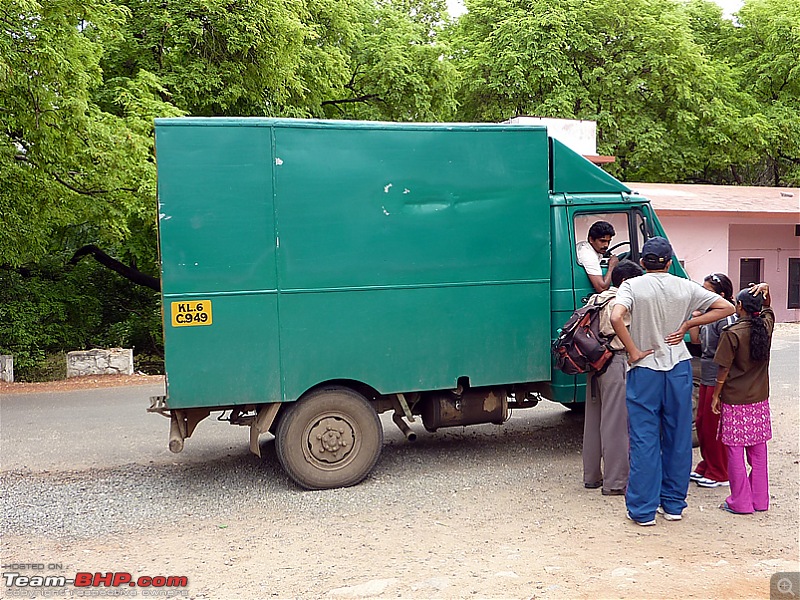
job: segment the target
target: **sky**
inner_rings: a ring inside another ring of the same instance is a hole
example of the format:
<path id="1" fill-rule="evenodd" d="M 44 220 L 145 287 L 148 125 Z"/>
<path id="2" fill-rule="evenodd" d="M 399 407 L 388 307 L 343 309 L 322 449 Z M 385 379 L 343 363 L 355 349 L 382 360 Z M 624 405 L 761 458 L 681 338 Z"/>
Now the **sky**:
<path id="1" fill-rule="evenodd" d="M 723 10 L 724 16 L 729 17 L 741 7 L 744 2 L 741 0 L 714 0 Z M 451 16 L 460 16 L 465 10 L 461 0 L 447 0 L 448 11 Z"/>

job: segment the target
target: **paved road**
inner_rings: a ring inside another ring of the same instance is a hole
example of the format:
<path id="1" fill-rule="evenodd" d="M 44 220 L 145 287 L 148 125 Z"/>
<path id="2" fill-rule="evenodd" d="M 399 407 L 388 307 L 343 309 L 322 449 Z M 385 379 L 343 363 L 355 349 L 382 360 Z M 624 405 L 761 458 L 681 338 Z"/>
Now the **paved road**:
<path id="1" fill-rule="evenodd" d="M 32 393 L 0 396 L 0 471 L 24 469 L 35 472 L 108 468 L 132 463 L 145 464 L 199 463 L 223 456 L 248 455 L 248 429 L 217 421 L 218 412 L 201 422 L 182 453 L 176 456 L 167 449 L 169 423 L 166 418 L 145 412 L 151 396 L 164 394 L 164 385 L 139 385 L 135 386 L 51 393 Z M 791 396 L 798 397 L 798 378 L 797 374 L 800 327 L 788 325 L 775 335 L 771 366 L 773 391 L 784 390 Z M 538 416 L 545 422 L 563 417 L 563 408 L 546 401 L 533 409 L 518 412 L 528 418 Z M 399 433 L 385 413 L 384 420 L 387 440 L 400 441 Z M 431 438 L 432 442 L 443 434 L 444 430 Z"/>
<path id="2" fill-rule="evenodd" d="M 187 451 L 179 455 L 172 454 L 167 448 L 169 420 L 159 415 L 146 413 L 150 396 L 164 394 L 164 385 L 137 385 L 50 393 L 26 393 L 0 396 L 0 471 L 25 469 L 35 472 L 108 468 L 132 463 L 149 464 L 169 464 L 179 460 L 183 463 L 200 462 L 232 452 L 247 454 L 248 430 L 215 420 L 219 412 L 199 424 L 194 436 L 187 443 Z"/>
<path id="3" fill-rule="evenodd" d="M 168 449 L 169 419 L 146 411 L 151 396 L 164 394 L 164 385 L 138 385 L 63 392 L 0 395 L 0 472 L 17 471 L 50 472 L 116 468 L 125 465 L 185 465 L 209 463 L 222 458 L 249 463 L 249 429 L 216 420 L 220 413 L 215 413 L 200 423 L 180 454 L 173 454 Z M 517 411 L 503 428 L 506 436 L 519 434 L 518 428 L 558 429 L 560 423 L 570 423 L 579 436 L 580 417 L 551 402 L 543 402 L 536 408 Z M 420 451 L 424 447 L 435 453 L 437 442 L 453 437 L 460 439 L 474 435 L 493 437 L 499 428 L 493 425 L 444 429 L 435 434 L 426 434 L 418 419 L 412 427 L 422 438 L 414 444 Z M 387 443 L 402 447 L 408 444 L 390 418 L 390 413 L 383 413 L 382 418 Z M 271 436 L 261 436 L 262 453 Z M 275 461 L 274 454 L 267 450 L 266 461 Z M 532 416 L 533 423 L 525 424 Z"/>

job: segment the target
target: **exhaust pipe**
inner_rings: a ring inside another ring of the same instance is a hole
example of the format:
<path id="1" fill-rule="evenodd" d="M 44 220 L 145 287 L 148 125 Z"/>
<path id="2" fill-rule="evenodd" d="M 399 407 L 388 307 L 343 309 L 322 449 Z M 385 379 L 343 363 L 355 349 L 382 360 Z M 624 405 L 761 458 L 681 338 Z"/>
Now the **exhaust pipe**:
<path id="1" fill-rule="evenodd" d="M 184 444 L 184 436 L 178 416 L 173 412 L 171 416 L 171 420 L 169 436 L 169 442 L 168 446 L 170 451 L 173 453 L 179 453 L 183 450 Z"/>
<path id="2" fill-rule="evenodd" d="M 404 421 L 400 414 L 395 411 L 392 416 L 393 421 L 403 433 L 408 441 L 411 442 L 415 441 L 417 437 L 416 433 L 412 431 L 408 424 Z"/>

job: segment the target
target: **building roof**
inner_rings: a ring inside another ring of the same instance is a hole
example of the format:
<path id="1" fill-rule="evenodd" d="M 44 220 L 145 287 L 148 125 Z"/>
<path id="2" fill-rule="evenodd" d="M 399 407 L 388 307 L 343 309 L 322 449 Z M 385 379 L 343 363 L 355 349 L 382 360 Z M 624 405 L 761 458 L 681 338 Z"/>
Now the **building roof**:
<path id="1" fill-rule="evenodd" d="M 800 188 L 788 188 L 710 185 L 638 183 L 626 183 L 633 191 L 651 200 L 652 205 L 659 214 L 674 216 L 687 216 L 700 213 L 707 216 L 718 215 L 743 214 L 782 218 L 800 223 Z"/>

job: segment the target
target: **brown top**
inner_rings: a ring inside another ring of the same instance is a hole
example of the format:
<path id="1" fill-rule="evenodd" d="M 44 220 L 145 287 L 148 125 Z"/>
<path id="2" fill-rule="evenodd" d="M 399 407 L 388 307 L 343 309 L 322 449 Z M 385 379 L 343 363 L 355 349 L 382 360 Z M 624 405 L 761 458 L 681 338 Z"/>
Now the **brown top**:
<path id="1" fill-rule="evenodd" d="M 717 364 L 730 370 L 720 395 L 721 401 L 727 404 L 750 404 L 765 401 L 769 396 L 769 359 L 762 361 L 752 361 L 750 357 L 751 318 L 745 318 L 723 329 L 714 359 Z M 771 308 L 765 307 L 760 311 L 765 324 L 771 341 L 775 321 L 775 317 Z"/>
<path id="2" fill-rule="evenodd" d="M 616 334 L 611 324 L 610 317 L 615 303 L 615 299 L 618 289 L 612 285 L 608 290 L 598 293 L 595 302 L 599 304 L 606 300 L 610 299 L 609 303 L 600 311 L 599 332 L 608 338 L 611 338 L 609 345 L 611 349 L 617 351 L 624 350 L 624 345 Z M 623 321 L 626 327 L 630 328 L 631 318 L 630 311 L 626 311 Z"/>

